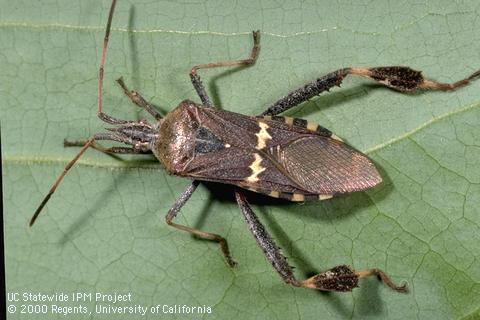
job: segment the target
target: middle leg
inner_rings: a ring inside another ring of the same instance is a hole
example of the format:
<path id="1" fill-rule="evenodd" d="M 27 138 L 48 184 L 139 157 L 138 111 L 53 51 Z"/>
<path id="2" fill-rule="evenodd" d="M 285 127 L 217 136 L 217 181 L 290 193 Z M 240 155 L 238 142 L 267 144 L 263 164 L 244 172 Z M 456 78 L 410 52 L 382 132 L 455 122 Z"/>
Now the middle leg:
<path id="1" fill-rule="evenodd" d="M 188 232 L 200 238 L 218 242 L 225 257 L 227 263 L 230 267 L 234 267 L 236 264 L 234 260 L 232 259 L 227 242 L 225 238 L 217 234 L 212 233 L 203 231 L 198 229 L 183 225 L 179 224 L 173 222 L 173 220 L 178 214 L 181 209 L 184 205 L 189 199 L 196 189 L 199 183 L 199 181 L 194 180 L 184 191 L 169 210 L 165 218 L 167 224 L 177 229 Z"/>

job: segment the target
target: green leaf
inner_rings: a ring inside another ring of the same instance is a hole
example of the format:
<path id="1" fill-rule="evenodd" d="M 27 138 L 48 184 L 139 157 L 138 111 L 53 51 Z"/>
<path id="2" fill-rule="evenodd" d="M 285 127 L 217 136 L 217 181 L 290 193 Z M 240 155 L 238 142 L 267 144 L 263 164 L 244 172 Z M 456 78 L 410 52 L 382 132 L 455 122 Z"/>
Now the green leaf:
<path id="1" fill-rule="evenodd" d="M 91 149 L 71 171 L 31 230 L 26 224 L 62 168 L 78 150 L 62 148 L 63 139 L 83 139 L 106 127 L 96 116 L 97 72 L 109 1 L 0 1 L 0 95 L 7 279 L 8 292 L 72 293 L 77 292 L 132 293 L 132 302 L 116 305 L 164 305 L 210 306 L 213 313 L 203 315 L 169 314 L 136 316 L 143 319 L 202 317 L 210 319 L 252 318 L 461 319 L 474 319 L 480 307 L 480 80 L 455 92 L 428 92 L 405 95 L 373 84 L 364 79 L 348 78 L 342 86 L 292 110 L 289 114 L 319 122 L 374 159 L 384 177 L 384 183 L 371 190 L 323 202 L 301 204 L 277 202 L 262 198 L 254 201 L 254 207 L 295 268 L 299 278 L 346 262 L 359 270 L 376 266 L 388 272 L 396 282 L 409 281 L 409 294 L 397 294 L 375 279 L 364 280 L 353 293 L 320 294 L 311 290 L 292 288 L 282 282 L 256 245 L 226 187 L 203 184 L 181 212 L 178 222 L 226 236 L 239 267 L 230 270 L 225 264 L 217 244 L 197 240 L 164 224 L 164 215 L 189 181 L 167 175 L 157 162 L 139 157 L 122 162 Z M 382 1 L 237 1 L 137 1 L 119 1 L 114 20 L 106 68 L 105 111 L 117 117 L 128 119 L 146 117 L 125 98 L 113 81 L 120 76 L 165 112 L 172 109 L 184 98 L 198 101 L 187 73 L 194 64 L 247 57 L 251 46 L 251 30 L 262 29 L 260 58 L 255 66 L 241 70 L 210 70 L 201 73 L 215 102 L 223 108 L 246 114 L 257 114 L 276 99 L 319 75 L 345 66 L 408 65 L 437 80 L 447 82 L 461 79 L 480 67 L 479 1 L 392 2 Z M 11 314 L 12 319 L 66 319 L 49 311 L 48 315 Z M 118 315 L 75 315 L 70 319 L 119 319 Z M 82 303 L 92 310 L 98 302 Z M 60 305 L 76 306 L 80 303 L 71 301 Z"/>

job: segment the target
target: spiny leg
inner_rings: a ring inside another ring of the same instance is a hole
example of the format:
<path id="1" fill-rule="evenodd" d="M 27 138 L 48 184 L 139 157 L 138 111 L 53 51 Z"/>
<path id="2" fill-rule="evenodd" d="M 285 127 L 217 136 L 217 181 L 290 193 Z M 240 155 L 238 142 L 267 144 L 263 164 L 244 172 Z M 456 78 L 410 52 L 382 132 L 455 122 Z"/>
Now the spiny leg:
<path id="1" fill-rule="evenodd" d="M 150 154 L 153 152 L 149 151 L 146 151 L 129 147 L 105 147 L 97 142 L 93 142 L 90 146 L 95 149 L 104 153 L 111 154 Z M 80 140 L 72 141 L 64 140 L 64 147 L 80 147 L 84 146 L 87 142 L 87 140 Z"/>
<path id="2" fill-rule="evenodd" d="M 325 91 L 329 91 L 332 87 L 340 85 L 345 77 L 350 74 L 366 77 L 376 81 L 381 84 L 402 92 L 412 92 L 418 90 L 438 90 L 449 91 L 454 90 L 467 84 L 473 79 L 480 76 L 480 70 L 463 79 L 453 83 L 442 83 L 424 78 L 421 72 L 404 66 L 390 66 L 386 67 L 375 67 L 371 68 L 363 67 L 355 67 L 340 69 L 330 73 L 290 93 L 271 105 L 262 115 L 277 115 Z"/>
<path id="3" fill-rule="evenodd" d="M 194 87 L 202 102 L 202 104 L 208 107 L 214 107 L 208 95 L 199 75 L 197 74 L 197 70 L 229 66 L 242 65 L 250 65 L 256 62 L 260 46 L 259 45 L 259 38 L 260 36 L 259 31 L 252 32 L 254 44 L 249 58 L 241 60 L 232 60 L 213 63 L 204 64 L 200 64 L 195 66 L 191 69 L 190 74 L 191 81 Z"/>
<path id="4" fill-rule="evenodd" d="M 264 252 L 268 261 L 269 261 L 285 282 L 297 287 L 301 287 L 301 284 L 294 276 L 292 267 L 288 263 L 286 257 L 281 253 L 279 248 L 267 232 L 264 227 L 258 219 L 248 203 L 243 193 L 237 190 L 235 192 L 236 200 L 251 232 L 254 235 L 255 239 Z"/>
<path id="5" fill-rule="evenodd" d="M 191 183 L 184 191 L 169 210 L 165 218 L 167 224 L 175 228 L 188 232 L 197 236 L 203 239 L 214 241 L 219 243 L 223 254 L 224 254 L 226 261 L 230 267 L 234 267 L 236 263 L 232 258 L 230 254 L 228 245 L 226 239 L 219 235 L 212 233 L 207 232 L 183 225 L 178 224 L 171 222 L 177 215 L 181 209 L 191 196 L 196 189 L 200 181 L 192 181 Z"/>
<path id="6" fill-rule="evenodd" d="M 272 265 L 286 283 L 296 287 L 302 287 L 315 289 L 323 291 L 350 291 L 357 287 L 359 279 L 372 276 L 378 276 L 386 284 L 395 291 L 404 292 L 407 290 L 406 284 L 399 286 L 394 283 L 382 270 L 376 268 L 363 271 L 354 271 L 351 267 L 344 265 L 337 266 L 331 269 L 316 275 L 301 282 L 295 278 L 292 267 L 288 263 L 286 258 L 281 252 L 279 248 L 267 232 L 264 227 L 255 214 L 241 191 L 236 190 L 235 194 L 237 202 L 242 212 L 250 230 L 258 244 L 262 249 L 267 259 Z"/>
<path id="7" fill-rule="evenodd" d="M 162 115 L 149 103 L 140 95 L 140 93 L 134 90 L 129 90 L 127 86 L 126 86 L 122 77 L 121 77 L 115 81 L 120 85 L 124 92 L 130 99 L 132 102 L 149 113 L 151 115 L 157 120 L 158 120 L 162 119 Z"/>

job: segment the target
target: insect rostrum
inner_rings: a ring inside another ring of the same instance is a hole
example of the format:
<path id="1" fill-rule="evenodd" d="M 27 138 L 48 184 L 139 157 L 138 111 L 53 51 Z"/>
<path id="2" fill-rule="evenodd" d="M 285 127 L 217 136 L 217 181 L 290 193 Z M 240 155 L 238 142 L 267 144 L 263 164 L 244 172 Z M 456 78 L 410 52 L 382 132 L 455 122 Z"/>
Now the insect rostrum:
<path id="1" fill-rule="evenodd" d="M 405 66 L 373 67 L 347 67 L 330 73 L 290 93 L 274 103 L 258 116 L 249 116 L 216 109 L 213 105 L 198 74 L 201 69 L 254 64 L 259 52 L 259 32 L 253 32 L 253 47 L 249 59 L 195 65 L 190 72 L 191 81 L 201 100 L 201 104 L 185 100 L 164 117 L 136 91 L 130 91 L 121 77 L 117 82 L 132 102 L 149 113 L 155 120 L 154 124 L 145 120 L 129 121 L 115 118 L 103 112 L 103 73 L 110 30 L 116 1 L 113 0 L 108 18 L 99 71 L 98 94 L 98 115 L 101 120 L 113 126 L 105 132 L 95 134 L 86 141 L 65 142 L 65 146 L 81 146 L 80 151 L 61 173 L 31 219 L 29 225 L 33 225 L 39 214 L 68 171 L 90 146 L 103 152 L 117 154 L 153 154 L 164 166 L 170 174 L 182 176 L 192 179 L 191 183 L 179 197 L 166 215 L 166 221 L 170 226 L 219 243 L 228 265 L 235 266 L 226 240 L 219 235 L 174 223 L 173 220 L 198 186 L 199 181 L 212 181 L 236 186 L 235 193 L 236 200 L 250 230 L 269 261 L 285 282 L 294 286 L 327 291 L 350 291 L 358 285 L 359 279 L 377 275 L 383 282 L 396 291 L 406 291 L 406 284 L 396 285 L 382 270 L 375 268 L 362 271 L 357 271 L 346 265 L 340 265 L 302 281 L 294 276 L 293 270 L 248 203 L 242 188 L 274 197 L 295 201 L 315 201 L 328 199 L 336 195 L 368 189 L 380 183 L 382 179 L 374 165 L 365 155 L 348 145 L 326 128 L 307 120 L 278 116 L 283 112 L 342 83 L 343 79 L 349 75 L 356 75 L 369 78 L 381 84 L 402 92 L 421 90 L 455 90 L 480 75 L 480 70 L 466 78 L 451 84 L 438 82 L 424 78 L 421 72 Z M 100 140 L 116 141 L 127 145 L 107 148 L 99 144 Z"/>

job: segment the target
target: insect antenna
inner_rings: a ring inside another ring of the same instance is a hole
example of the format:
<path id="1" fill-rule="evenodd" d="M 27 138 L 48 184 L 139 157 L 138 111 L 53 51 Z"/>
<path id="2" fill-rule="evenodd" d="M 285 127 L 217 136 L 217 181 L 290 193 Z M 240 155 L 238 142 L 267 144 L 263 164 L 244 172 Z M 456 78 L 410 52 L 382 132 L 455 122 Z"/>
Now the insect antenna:
<path id="1" fill-rule="evenodd" d="M 66 174 L 87 149 L 90 147 L 95 140 L 95 137 L 91 137 L 81 149 L 77 155 L 67 164 L 61 173 L 57 178 L 51 188 L 49 192 L 45 197 L 39 206 L 36 210 L 29 223 L 30 228 L 34 224 L 41 211 L 55 191 L 58 186 L 63 179 Z"/>
<path id="2" fill-rule="evenodd" d="M 104 68 L 105 64 L 111 26 L 111 25 L 116 4 L 116 0 L 113 0 L 111 5 L 107 22 L 105 34 L 103 44 L 101 57 L 99 70 L 98 87 L 98 107 L 97 116 L 103 121 L 110 124 L 120 124 L 129 123 L 130 121 L 121 120 L 108 115 L 103 112 L 103 94 L 104 72 Z"/>
<path id="3" fill-rule="evenodd" d="M 116 0 L 112 0 L 106 27 L 99 70 L 98 91 L 98 107 L 97 116 L 103 121 L 112 124 L 123 124 L 128 123 L 131 121 L 120 120 L 103 113 L 102 109 L 103 105 L 103 90 L 104 68 L 108 43 L 113 15 L 116 3 Z M 67 173 L 88 148 L 95 142 L 97 135 L 100 139 L 101 134 L 97 134 L 90 138 L 80 150 L 76 156 L 67 164 L 52 186 L 49 192 L 42 201 L 29 222 L 30 228 L 35 222 L 43 208 L 49 200 Z"/>

